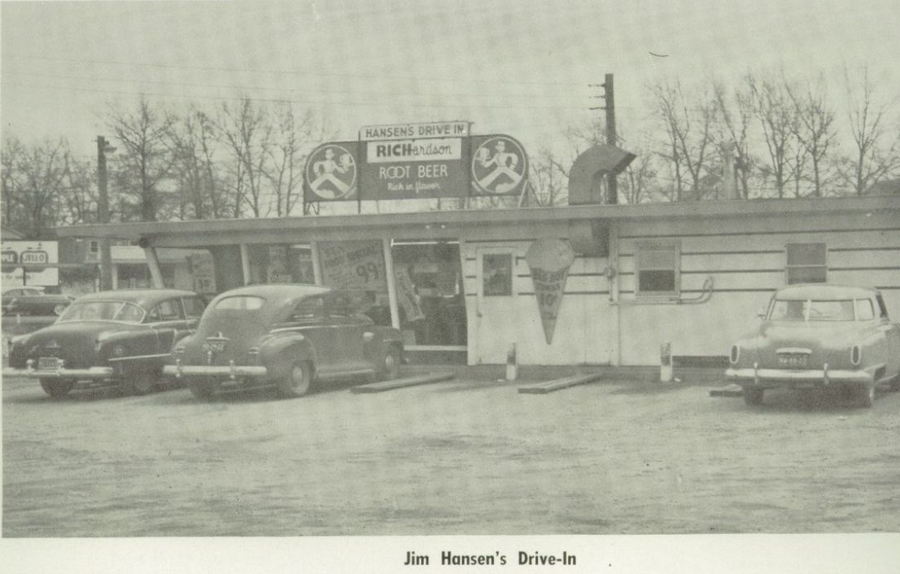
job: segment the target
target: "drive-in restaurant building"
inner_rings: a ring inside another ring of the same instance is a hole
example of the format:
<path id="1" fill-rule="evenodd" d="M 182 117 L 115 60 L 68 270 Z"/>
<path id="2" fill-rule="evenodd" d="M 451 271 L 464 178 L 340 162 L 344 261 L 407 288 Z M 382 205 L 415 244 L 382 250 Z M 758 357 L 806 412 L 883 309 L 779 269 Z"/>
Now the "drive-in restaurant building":
<path id="1" fill-rule="evenodd" d="M 184 247 L 192 283 L 176 285 L 212 293 L 252 283 L 305 282 L 366 291 L 371 305 L 368 313 L 377 321 L 402 329 L 407 349 L 473 364 L 503 363 L 514 343 L 520 364 L 658 365 L 661 345 L 669 343 L 676 361 L 718 362 L 727 355 L 731 342 L 752 328 L 775 289 L 793 282 L 827 282 L 880 288 L 892 317 L 900 318 L 900 195 L 805 199 L 721 200 L 630 205 L 604 204 L 589 184 L 570 181 L 571 205 L 544 208 L 468 209 L 251 219 L 126 223 L 59 228 L 58 236 L 127 239 L 142 247 L 156 285 L 174 282 L 161 274 L 156 250 Z M 507 136 L 470 136 L 452 122 L 444 138 L 431 138 L 426 149 L 412 131 L 377 132 L 383 140 L 324 144 L 311 153 L 306 175 L 308 201 L 352 199 L 370 189 L 382 200 L 467 194 L 478 188 L 483 193 L 521 193 L 526 159 L 518 142 Z M 612 149 L 591 149 L 576 160 L 589 175 L 606 174 L 624 166 Z"/>

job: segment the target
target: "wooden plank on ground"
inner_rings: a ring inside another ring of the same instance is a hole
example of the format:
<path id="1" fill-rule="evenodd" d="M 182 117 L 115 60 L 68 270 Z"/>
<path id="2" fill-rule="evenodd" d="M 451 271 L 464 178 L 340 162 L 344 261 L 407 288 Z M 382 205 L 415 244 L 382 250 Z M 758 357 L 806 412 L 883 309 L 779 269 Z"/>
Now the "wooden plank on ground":
<path id="1" fill-rule="evenodd" d="M 603 378 L 603 373 L 591 373 L 587 374 L 581 374 L 532 385 L 519 387 L 518 392 L 530 394 L 544 394 L 571 387 L 585 384 L 593 382 Z"/>
<path id="2" fill-rule="evenodd" d="M 349 390 L 354 393 L 374 393 L 383 392 L 396 389 L 434 383 L 449 380 L 455 377 L 454 372 L 440 372 L 436 373 L 429 373 L 393 380 L 356 386 L 353 387 Z"/>
<path id="3" fill-rule="evenodd" d="M 726 386 L 710 390 L 709 393 L 711 397 L 739 397 L 743 396 L 742 386 L 736 384 L 732 384 Z"/>

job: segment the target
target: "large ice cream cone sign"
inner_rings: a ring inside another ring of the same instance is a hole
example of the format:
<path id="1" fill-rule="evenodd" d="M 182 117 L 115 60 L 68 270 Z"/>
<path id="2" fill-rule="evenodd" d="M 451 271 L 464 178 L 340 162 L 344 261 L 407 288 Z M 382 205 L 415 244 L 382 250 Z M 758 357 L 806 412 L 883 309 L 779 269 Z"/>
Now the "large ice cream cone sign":
<path id="1" fill-rule="evenodd" d="M 551 344 L 564 292 L 569 270 L 574 260 L 574 253 L 568 242 L 557 239 L 546 238 L 536 240 L 529 248 L 526 256 L 526 260 L 530 268 L 536 297 L 547 344 Z"/>

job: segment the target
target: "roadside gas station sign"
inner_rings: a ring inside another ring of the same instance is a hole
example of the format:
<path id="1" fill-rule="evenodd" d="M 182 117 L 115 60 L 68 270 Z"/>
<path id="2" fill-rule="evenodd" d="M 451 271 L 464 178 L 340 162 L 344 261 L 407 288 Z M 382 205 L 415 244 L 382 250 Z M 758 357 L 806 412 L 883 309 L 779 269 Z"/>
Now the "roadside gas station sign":
<path id="1" fill-rule="evenodd" d="M 2 259 L 2 282 L 4 287 L 29 285 L 36 286 L 58 286 L 58 243 L 54 241 L 4 241 L 0 246 L 0 259 Z"/>

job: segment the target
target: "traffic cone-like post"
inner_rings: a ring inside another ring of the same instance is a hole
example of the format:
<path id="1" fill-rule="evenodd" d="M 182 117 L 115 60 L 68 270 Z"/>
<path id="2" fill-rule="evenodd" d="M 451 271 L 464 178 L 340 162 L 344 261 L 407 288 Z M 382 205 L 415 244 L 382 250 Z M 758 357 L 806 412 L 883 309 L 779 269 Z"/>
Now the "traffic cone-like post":
<path id="1" fill-rule="evenodd" d="M 673 382 L 673 368 L 671 346 L 671 342 L 666 342 L 661 345 L 660 350 L 660 382 L 664 383 Z"/>
<path id="2" fill-rule="evenodd" d="M 507 353 L 506 376 L 506 381 L 513 381 L 517 380 L 518 370 L 516 344 L 512 343 Z"/>

